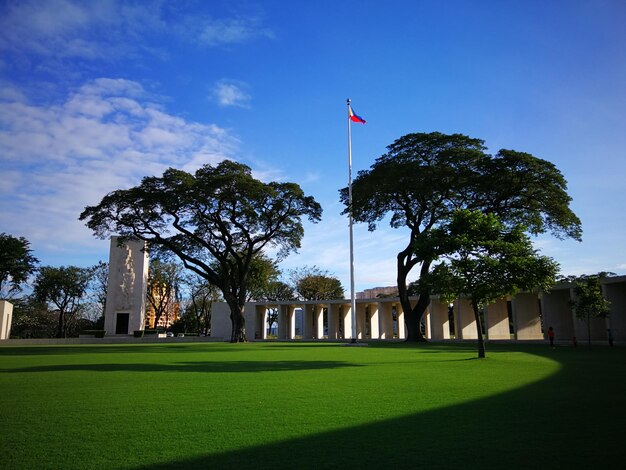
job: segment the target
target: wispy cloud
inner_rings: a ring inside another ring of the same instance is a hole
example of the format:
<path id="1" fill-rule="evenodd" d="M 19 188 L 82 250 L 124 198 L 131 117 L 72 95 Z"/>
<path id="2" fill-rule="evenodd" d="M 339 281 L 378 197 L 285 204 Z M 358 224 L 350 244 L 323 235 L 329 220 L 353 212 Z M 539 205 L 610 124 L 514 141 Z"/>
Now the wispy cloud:
<path id="1" fill-rule="evenodd" d="M 270 29 L 263 26 L 258 17 L 240 17 L 238 18 L 216 19 L 211 19 L 205 20 L 197 37 L 197 41 L 204 46 L 214 46 L 232 44 L 238 44 L 259 38 L 273 38 L 274 34 Z"/>
<path id="2" fill-rule="evenodd" d="M 74 59 L 89 61 L 109 60 L 146 54 L 161 58 L 168 56 L 165 44 L 178 41 L 202 47 L 241 44 L 260 38 L 270 38 L 274 36 L 271 30 L 264 26 L 259 14 L 254 14 L 220 18 L 194 10 L 192 15 L 185 6 L 156 0 L 129 1 L 125 0 L 102 0 L 91 2 L 75 0 L 24 0 L 0 2 L 0 52 L 20 59 L 11 61 L 25 68 L 59 71 Z M 200 11 L 211 10 L 211 4 L 207 2 Z"/>
<path id="3" fill-rule="evenodd" d="M 216 83 L 211 92 L 211 98 L 222 107 L 238 107 L 245 108 L 249 107 L 251 97 L 245 90 L 250 87 L 244 82 L 236 80 L 222 79 Z"/>
<path id="4" fill-rule="evenodd" d="M 101 79 L 87 83 L 60 103 L 51 105 L 31 104 L 19 93 L 4 93 L 0 99 L 0 152 L 2 159 L 3 178 L 10 178 L 11 184 L 3 184 L 0 190 L 0 226 L 5 230 L 27 237 L 34 246 L 56 246 L 75 247 L 90 245 L 91 235 L 76 218 L 86 205 L 95 204 L 108 192 L 137 184 L 143 176 L 159 174 L 167 167 L 172 166 L 192 171 L 207 163 L 214 164 L 226 158 L 232 158 L 240 143 L 228 131 L 216 125 L 193 122 L 171 114 L 154 102 L 137 82 L 125 80 Z"/>

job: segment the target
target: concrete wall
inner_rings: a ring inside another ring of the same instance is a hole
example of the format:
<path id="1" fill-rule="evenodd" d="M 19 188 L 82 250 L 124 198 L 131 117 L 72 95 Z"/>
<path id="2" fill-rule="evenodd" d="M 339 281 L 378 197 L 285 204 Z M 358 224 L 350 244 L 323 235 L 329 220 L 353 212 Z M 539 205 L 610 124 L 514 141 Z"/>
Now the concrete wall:
<path id="1" fill-rule="evenodd" d="M 610 282 L 610 278 L 603 286 L 604 297 L 611 302 L 611 311 L 608 318 L 608 328 L 610 328 L 614 340 L 619 341 L 626 341 L 626 279 L 619 282 Z"/>
<path id="2" fill-rule="evenodd" d="M 146 244 L 142 241 L 130 241 L 123 245 L 118 247 L 118 237 L 111 237 L 110 247 L 108 283 L 105 316 L 105 328 L 107 335 L 115 335 L 119 313 L 125 313 L 129 315 L 128 330 L 120 334 L 131 334 L 136 330 L 144 330 L 145 313 L 148 273 L 148 255 L 145 250 Z"/>

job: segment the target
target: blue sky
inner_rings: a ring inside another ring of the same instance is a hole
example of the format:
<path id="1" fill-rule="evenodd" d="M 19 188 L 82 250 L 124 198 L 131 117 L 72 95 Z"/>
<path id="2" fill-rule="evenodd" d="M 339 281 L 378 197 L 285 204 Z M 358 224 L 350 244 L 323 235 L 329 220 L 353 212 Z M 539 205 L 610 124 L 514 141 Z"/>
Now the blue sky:
<path id="1" fill-rule="evenodd" d="M 281 263 L 283 270 L 314 264 L 337 275 L 348 289 L 348 225 L 338 200 L 338 189 L 347 184 L 347 135 L 345 99 L 351 97 L 354 110 L 369 123 L 353 126 L 353 170 L 367 169 L 394 139 L 411 132 L 462 133 L 485 140 L 490 152 L 505 148 L 528 152 L 555 163 L 568 180 L 573 209 L 583 221 L 583 243 L 539 237 L 535 245 L 560 263 L 564 274 L 593 273 L 603 269 L 626 274 L 624 190 L 626 179 L 626 3 L 621 0 L 431 1 L 150 1 L 0 0 L 0 231 L 27 238 L 43 265 L 87 265 L 108 259 L 108 242 L 96 239 L 77 219 L 84 206 L 97 203 L 109 191 L 136 185 L 145 175 L 157 175 L 170 166 L 190 170 L 228 158 L 249 164 L 260 179 L 297 182 L 324 206 L 323 221 L 306 227 L 301 250 Z M 405 245 L 408 232 L 381 224 L 374 234 L 359 225 L 355 231 L 356 289 L 395 284 L 395 254 Z"/>

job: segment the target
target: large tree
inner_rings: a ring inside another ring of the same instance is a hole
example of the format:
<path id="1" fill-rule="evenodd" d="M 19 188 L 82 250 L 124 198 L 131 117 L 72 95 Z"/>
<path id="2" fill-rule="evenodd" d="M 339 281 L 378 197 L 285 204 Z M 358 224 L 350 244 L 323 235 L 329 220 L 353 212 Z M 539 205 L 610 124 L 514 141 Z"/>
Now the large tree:
<path id="1" fill-rule="evenodd" d="M 39 302 L 47 303 L 57 310 L 58 316 L 56 336 L 59 338 L 66 337 L 72 321 L 77 317 L 86 295 L 91 274 L 91 269 L 73 266 L 61 267 L 46 266 L 39 269 L 34 285 L 33 292 L 34 298 Z"/>
<path id="2" fill-rule="evenodd" d="M 20 291 L 22 286 L 27 280 L 29 275 L 35 272 L 38 259 L 33 256 L 29 241 L 22 237 L 15 237 L 5 233 L 0 233 L 0 298 L 9 297 L 13 294 Z"/>
<path id="3" fill-rule="evenodd" d="M 488 154 L 482 140 L 459 134 L 447 135 L 436 132 L 407 134 L 387 147 L 387 153 L 378 158 L 369 170 L 360 171 L 354 181 L 352 207 L 348 207 L 348 189 L 341 190 L 341 198 L 346 207 L 344 214 L 351 210 L 355 221 L 368 223 L 369 230 L 373 231 L 381 220 L 391 214 L 390 225 L 395 228 L 406 227 L 410 230 L 407 246 L 397 256 L 397 281 L 400 300 L 405 316 L 408 341 L 424 341 L 419 325 L 422 316 L 430 303 L 429 289 L 422 290 L 415 305 L 411 303 L 407 288 L 409 274 L 418 267 L 419 277 L 425 277 L 439 253 L 433 243 L 429 242 L 433 230 L 450 220 L 455 210 L 462 209 L 475 210 L 495 214 L 507 226 L 524 225 L 533 235 L 548 231 L 559 238 L 570 237 L 581 240 L 581 222 L 571 210 L 566 181 L 558 169 L 551 163 L 526 153 L 502 149 L 494 156 Z"/>
<path id="4" fill-rule="evenodd" d="M 164 247 L 180 258 L 185 266 L 219 288 L 231 311 L 232 333 L 231 342 L 247 341 L 243 311 L 247 295 L 249 270 L 253 259 L 267 248 L 277 248 L 279 258 L 300 247 L 303 230 L 301 219 L 304 215 L 314 222 L 320 221 L 322 208 L 312 197 L 306 196 L 297 184 L 272 182 L 264 183 L 254 178 L 248 166 L 226 160 L 215 166 L 205 165 L 192 174 L 176 169 L 169 169 L 160 177 L 145 177 L 139 186 L 126 190 L 117 190 L 105 196 L 97 206 L 87 207 L 80 216 L 97 235 L 103 238 L 115 232 L 123 237 L 145 240 L 151 245 Z M 217 272 L 213 267 L 214 261 L 221 267 Z"/>
<path id="5" fill-rule="evenodd" d="M 479 312 L 484 307 L 506 296 L 515 294 L 522 290 L 547 290 L 554 284 L 558 269 L 558 264 L 548 257 L 539 255 L 533 247 L 530 239 L 521 226 L 509 228 L 500 222 L 494 214 L 486 215 L 478 211 L 461 210 L 454 213 L 449 223 L 433 230 L 432 239 L 438 239 L 438 250 L 443 253 L 433 270 L 414 284 L 418 292 L 425 288 L 431 292 L 439 295 L 447 302 L 463 297 L 469 299 L 474 315 L 477 332 L 479 358 L 485 358 L 485 347 L 482 333 L 483 329 Z"/>

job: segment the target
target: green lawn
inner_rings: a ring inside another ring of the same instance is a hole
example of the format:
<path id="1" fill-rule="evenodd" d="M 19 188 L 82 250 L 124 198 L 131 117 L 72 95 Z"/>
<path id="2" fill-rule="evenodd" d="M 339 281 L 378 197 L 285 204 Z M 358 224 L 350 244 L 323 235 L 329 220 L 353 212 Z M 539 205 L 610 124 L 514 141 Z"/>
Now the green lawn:
<path id="1" fill-rule="evenodd" d="M 624 431 L 626 420 L 626 348 L 597 347 L 593 349 L 561 347 L 553 350 L 543 345 L 488 345 L 487 360 L 476 360 L 475 345 L 451 344 L 408 345 L 400 343 L 350 347 L 338 344 L 302 343 L 255 343 L 239 345 L 216 343 L 182 343 L 174 344 L 136 345 L 0 347 L 0 468 L 168 469 L 173 468 L 485 468 L 625 468 Z"/>

